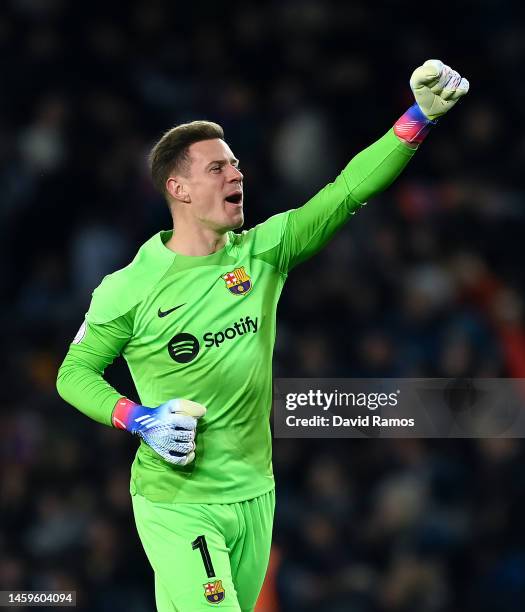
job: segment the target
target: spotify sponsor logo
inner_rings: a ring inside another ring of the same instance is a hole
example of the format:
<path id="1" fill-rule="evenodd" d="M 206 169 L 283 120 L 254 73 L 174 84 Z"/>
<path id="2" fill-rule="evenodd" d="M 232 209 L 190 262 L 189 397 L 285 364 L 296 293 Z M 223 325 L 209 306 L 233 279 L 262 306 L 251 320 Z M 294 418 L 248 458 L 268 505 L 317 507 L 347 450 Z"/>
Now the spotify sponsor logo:
<path id="1" fill-rule="evenodd" d="M 202 339 L 204 347 L 209 348 L 219 348 L 223 343 L 234 339 L 239 336 L 258 333 L 259 325 L 258 316 L 254 320 L 249 316 L 241 318 L 225 329 L 214 332 L 208 332 L 204 333 Z M 171 358 L 178 363 L 186 364 L 192 361 L 198 354 L 201 347 L 198 339 L 194 335 L 184 332 L 176 335 L 172 338 L 168 344 L 168 351 Z"/>
<path id="2" fill-rule="evenodd" d="M 168 345 L 168 350 L 171 358 L 178 363 L 187 363 L 193 360 L 197 355 L 199 353 L 200 347 L 199 343 L 196 337 L 188 333 L 179 333 L 171 339 Z"/>

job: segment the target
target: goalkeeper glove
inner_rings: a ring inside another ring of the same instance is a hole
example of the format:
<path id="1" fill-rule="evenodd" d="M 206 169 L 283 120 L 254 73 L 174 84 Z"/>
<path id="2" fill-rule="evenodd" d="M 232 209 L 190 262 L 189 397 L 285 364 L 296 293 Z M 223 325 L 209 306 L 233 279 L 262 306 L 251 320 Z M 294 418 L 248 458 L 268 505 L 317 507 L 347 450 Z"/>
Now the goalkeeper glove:
<path id="1" fill-rule="evenodd" d="M 420 144 L 424 139 L 438 118 L 448 112 L 469 89 L 469 82 L 448 66 L 444 64 L 439 60 L 427 60 L 424 64 L 416 69 L 411 76 L 410 83 L 416 102 L 394 125 L 394 131 L 399 138 L 409 143 Z"/>
<path id="2" fill-rule="evenodd" d="M 125 398 L 121 398 L 116 404 L 112 416 L 113 427 L 126 430 L 139 437 L 165 460 L 170 463 L 183 466 L 192 462 L 195 457 L 195 435 L 198 419 L 206 414 L 206 409 L 203 405 L 184 399 L 173 399 L 155 408 L 151 408 L 137 404 Z"/>

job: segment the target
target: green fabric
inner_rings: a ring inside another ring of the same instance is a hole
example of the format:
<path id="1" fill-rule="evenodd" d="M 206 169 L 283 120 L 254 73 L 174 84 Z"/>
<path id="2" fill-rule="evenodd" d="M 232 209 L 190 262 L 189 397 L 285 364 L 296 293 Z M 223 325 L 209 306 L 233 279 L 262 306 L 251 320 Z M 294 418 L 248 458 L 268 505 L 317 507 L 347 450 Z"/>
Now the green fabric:
<path id="1" fill-rule="evenodd" d="M 57 382 L 57 390 L 62 397 L 86 415 L 103 424 L 111 425 L 111 414 L 116 403 L 122 395 L 107 383 L 101 375 L 121 352 L 133 333 L 134 307 L 128 313 L 102 325 L 96 325 L 85 322 L 85 335 L 79 344 L 71 344 L 69 351 L 59 371 Z"/>
<path id="2" fill-rule="evenodd" d="M 289 269 L 316 253 L 367 199 L 388 186 L 399 174 L 415 151 L 389 133 L 354 158 L 337 178 L 302 207 L 275 216 L 241 235 L 230 232 L 224 249 L 202 258 L 179 255 L 164 247 L 172 232 L 160 232 L 145 243 L 129 266 L 106 277 L 94 293 L 88 313 L 86 335 L 80 342 L 72 344 L 59 373 L 57 386 L 62 398 L 96 420 L 109 425 L 112 409 L 120 395 L 100 376 L 109 363 L 121 352 L 127 362 L 143 406 L 156 406 L 172 398 L 183 397 L 206 405 L 208 412 L 198 423 L 196 460 L 185 468 L 168 464 L 142 442 L 132 468 L 131 490 L 157 502 L 237 502 L 263 494 L 273 488 L 269 418 L 272 396 L 272 361 L 278 300 Z M 191 334 L 199 344 L 199 352 L 191 361 L 180 363 L 169 353 L 174 337 L 182 333 Z M 223 277 L 242 267 L 250 278 L 251 290 L 237 296 L 229 290 Z M 158 312 L 184 304 L 166 317 L 158 317 Z"/>
<path id="3" fill-rule="evenodd" d="M 138 495 L 132 497 L 135 520 L 139 535 L 155 575 L 156 604 L 158 612 L 196 612 L 210 609 L 214 604 L 209 604 L 204 595 L 204 585 L 220 580 L 224 589 L 224 599 L 217 606 L 222 610 L 253 611 L 265 576 L 270 552 L 275 499 L 274 489 L 262 496 L 233 504 L 197 504 L 152 502 Z M 200 535 L 205 537 L 214 576 L 209 578 L 199 549 L 193 549 L 192 544 Z"/>

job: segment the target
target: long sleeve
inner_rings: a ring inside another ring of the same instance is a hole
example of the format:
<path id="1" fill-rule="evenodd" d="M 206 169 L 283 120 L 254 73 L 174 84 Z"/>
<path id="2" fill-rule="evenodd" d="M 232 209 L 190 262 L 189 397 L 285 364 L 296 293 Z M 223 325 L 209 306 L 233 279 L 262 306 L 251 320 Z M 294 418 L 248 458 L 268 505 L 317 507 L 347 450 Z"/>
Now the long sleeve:
<path id="1" fill-rule="evenodd" d="M 300 208 L 294 209 L 275 215 L 246 233 L 245 239 L 252 239 L 256 256 L 278 269 L 285 276 L 291 268 L 312 256 L 322 248 L 342 225 L 370 198 L 387 188 L 399 175 L 417 150 L 398 139 L 391 129 L 381 138 L 355 156 L 351 160 L 333 182 L 328 184 Z"/>
<path id="2" fill-rule="evenodd" d="M 122 395 L 116 390 L 102 377 L 105 370 L 121 352 L 131 336 L 133 325 L 133 319 L 130 312 L 112 321 L 102 324 L 96 324 L 85 322 L 85 333 L 81 339 L 72 343 L 66 356 L 59 370 L 57 380 L 57 390 L 61 397 L 67 402 L 94 420 L 107 425 L 111 425 L 111 415 L 116 402 Z"/>
<path id="3" fill-rule="evenodd" d="M 283 254 L 287 270 L 310 257 L 321 249 L 352 214 L 372 197 L 384 190 L 397 178 L 414 154 L 416 150 L 401 142 L 390 129 L 387 134 L 355 156 L 348 164 L 334 182 L 327 185 L 303 206 L 290 212 L 283 234 Z"/>

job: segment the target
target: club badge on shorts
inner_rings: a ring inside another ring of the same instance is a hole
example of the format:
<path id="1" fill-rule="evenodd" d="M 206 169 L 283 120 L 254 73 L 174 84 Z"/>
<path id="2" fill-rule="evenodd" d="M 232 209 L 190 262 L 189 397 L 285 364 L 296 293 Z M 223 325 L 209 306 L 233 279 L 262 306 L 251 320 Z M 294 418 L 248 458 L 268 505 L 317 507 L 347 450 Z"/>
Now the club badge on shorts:
<path id="1" fill-rule="evenodd" d="M 222 585 L 222 580 L 218 580 L 214 582 L 209 582 L 203 585 L 204 589 L 204 595 L 207 601 L 213 604 L 217 604 L 224 600 L 225 596 L 225 591 Z"/>
<path id="2" fill-rule="evenodd" d="M 225 274 L 222 277 L 226 284 L 226 288 L 233 294 L 238 296 L 247 294 L 252 288 L 252 283 L 251 279 L 246 272 L 243 265 L 242 267 L 237 268 L 232 271 Z"/>

